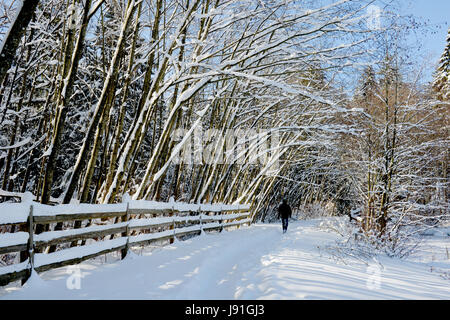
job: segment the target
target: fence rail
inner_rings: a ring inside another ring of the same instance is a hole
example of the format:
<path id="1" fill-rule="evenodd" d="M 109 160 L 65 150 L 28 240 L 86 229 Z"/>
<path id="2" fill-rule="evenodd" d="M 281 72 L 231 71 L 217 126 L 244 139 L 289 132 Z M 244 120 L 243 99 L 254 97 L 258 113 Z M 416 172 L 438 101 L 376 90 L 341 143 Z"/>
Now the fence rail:
<path id="1" fill-rule="evenodd" d="M 0 285 L 5 285 L 13 281 L 22 280 L 23 284 L 33 271 L 41 272 L 60 267 L 75 264 L 110 252 L 121 251 L 122 260 L 131 246 L 147 245 L 153 242 L 167 240 L 171 243 L 174 239 L 214 230 L 221 231 L 225 228 L 246 224 L 251 225 L 250 207 L 245 205 L 199 204 L 199 205 L 174 202 L 165 203 L 150 201 L 130 201 L 120 204 L 104 204 L 100 205 L 88 204 L 51 206 L 34 203 L 0 204 L 0 227 L 12 229 L 13 232 L 0 233 L 0 255 L 16 252 L 20 252 L 20 262 L 0 268 Z M 35 233 L 37 225 L 49 225 L 61 222 L 66 224 L 65 229 Z M 71 243 L 70 247 L 50 253 L 43 253 L 47 247 Z M 88 221 L 85 225 L 80 224 L 76 227 L 75 221 Z M 92 244 L 84 244 L 88 240 L 93 240 Z M 77 244 L 82 241 L 82 245 Z"/>

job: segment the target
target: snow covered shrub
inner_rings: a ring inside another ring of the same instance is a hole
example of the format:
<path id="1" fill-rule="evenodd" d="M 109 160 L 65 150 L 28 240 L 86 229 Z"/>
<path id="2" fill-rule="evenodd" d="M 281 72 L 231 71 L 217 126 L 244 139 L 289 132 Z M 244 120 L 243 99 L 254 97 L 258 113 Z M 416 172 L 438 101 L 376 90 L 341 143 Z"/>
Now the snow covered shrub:
<path id="1" fill-rule="evenodd" d="M 320 222 L 319 227 L 321 229 L 328 232 L 334 232 L 338 234 L 343 237 L 350 234 L 354 232 L 355 230 L 354 224 L 350 223 L 349 223 L 348 219 L 347 219 L 343 217 L 329 217 L 331 218 L 324 219 Z"/>
<path id="2" fill-rule="evenodd" d="M 349 260 L 354 259 L 367 263 L 374 260 L 379 255 L 385 255 L 389 257 L 404 258 L 414 252 L 421 243 L 420 237 L 414 233 L 409 232 L 405 229 L 393 229 L 389 232 L 383 235 L 371 231 L 367 232 L 363 231 L 358 222 L 352 221 L 342 217 L 324 219 L 319 226 L 321 229 L 339 234 L 341 237 L 334 244 L 320 248 L 329 253 L 335 259 L 344 263 Z"/>

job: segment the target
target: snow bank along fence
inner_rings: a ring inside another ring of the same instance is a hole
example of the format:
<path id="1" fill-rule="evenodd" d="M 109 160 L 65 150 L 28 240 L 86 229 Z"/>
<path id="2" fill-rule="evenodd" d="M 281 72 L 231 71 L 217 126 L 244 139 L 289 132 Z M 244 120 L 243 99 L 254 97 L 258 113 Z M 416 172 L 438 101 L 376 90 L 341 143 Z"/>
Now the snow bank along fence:
<path id="1" fill-rule="evenodd" d="M 144 245 L 157 241 L 167 240 L 171 244 L 174 239 L 189 235 L 198 235 L 207 230 L 221 231 L 227 227 L 251 224 L 250 205 L 190 204 L 174 202 L 165 203 L 150 201 L 130 201 L 120 204 L 89 204 L 48 206 L 33 202 L 23 203 L 0 203 L 0 226 L 5 230 L 20 230 L 16 232 L 0 232 L 0 255 L 20 251 L 20 263 L 0 267 L 0 285 L 5 285 L 13 281 L 20 280 L 24 283 L 33 270 L 41 272 L 60 267 L 75 264 L 100 255 L 120 250 L 123 259 L 131 246 Z M 45 225 L 59 222 L 65 223 L 64 230 L 35 233 L 35 225 Z M 67 248 L 50 253 L 41 253 L 46 247 L 64 244 Z M 88 221 L 83 225 L 74 225 L 75 221 Z M 98 240 L 85 244 L 88 239 Z M 115 221 L 108 224 L 107 219 Z M 76 245 L 82 240 L 81 246 Z"/>

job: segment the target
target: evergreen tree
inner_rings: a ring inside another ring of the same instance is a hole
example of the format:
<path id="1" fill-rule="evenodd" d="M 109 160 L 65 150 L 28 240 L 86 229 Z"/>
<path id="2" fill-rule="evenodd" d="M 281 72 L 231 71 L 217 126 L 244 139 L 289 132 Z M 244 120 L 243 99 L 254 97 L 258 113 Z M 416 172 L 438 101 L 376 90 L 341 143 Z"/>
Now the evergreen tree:
<path id="1" fill-rule="evenodd" d="M 439 66 L 435 75 L 435 80 L 433 84 L 433 88 L 437 93 L 440 100 L 450 100 L 450 29 L 449 27 L 447 37 L 447 44 L 439 63 Z"/>

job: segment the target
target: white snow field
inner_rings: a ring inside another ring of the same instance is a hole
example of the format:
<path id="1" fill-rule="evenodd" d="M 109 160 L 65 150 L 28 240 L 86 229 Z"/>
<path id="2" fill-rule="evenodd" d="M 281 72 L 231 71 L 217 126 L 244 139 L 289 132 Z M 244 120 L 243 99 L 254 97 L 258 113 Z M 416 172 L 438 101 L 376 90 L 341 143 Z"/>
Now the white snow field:
<path id="1" fill-rule="evenodd" d="M 0 299 L 187 299 L 225 300 L 244 299 L 416 299 L 450 299 L 450 280 L 435 270 L 450 270 L 450 262 L 447 251 L 450 246 L 450 237 L 446 235 L 429 237 L 415 255 L 403 260 L 379 256 L 377 265 L 355 260 L 346 264 L 336 262 L 322 247 L 328 244 L 332 245 L 339 236 L 318 227 L 322 219 L 304 221 L 292 221 L 286 234 L 282 234 L 280 224 L 256 224 L 236 230 L 213 234 L 206 234 L 184 241 L 177 241 L 171 245 L 141 252 L 137 250 L 122 261 L 112 257 L 105 263 L 99 259 L 82 263 L 78 265 L 51 270 L 31 278 L 23 288 L 14 283 L 0 289 Z"/>

